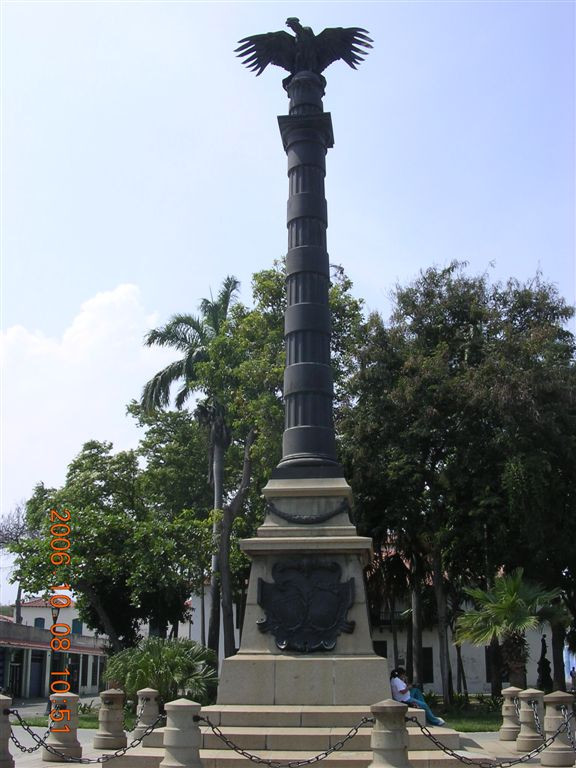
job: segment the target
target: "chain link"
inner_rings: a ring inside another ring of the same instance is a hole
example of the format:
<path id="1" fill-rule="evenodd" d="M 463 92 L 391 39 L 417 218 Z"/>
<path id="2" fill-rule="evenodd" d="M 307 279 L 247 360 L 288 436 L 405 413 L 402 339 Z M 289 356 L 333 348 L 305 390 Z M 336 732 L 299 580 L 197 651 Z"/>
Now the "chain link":
<path id="1" fill-rule="evenodd" d="M 149 700 L 148 698 L 144 698 L 141 705 L 138 709 L 136 713 L 136 718 L 134 723 L 132 727 L 128 727 L 126 723 L 126 719 L 124 716 L 123 725 L 123 729 L 125 732 L 130 733 L 134 731 L 138 725 L 143 714 L 146 704 Z"/>
<path id="2" fill-rule="evenodd" d="M 566 731 L 568 739 L 572 747 L 572 748 L 576 753 L 576 740 L 575 736 L 572 731 L 570 724 L 570 720 L 574 718 L 574 711 L 569 716 L 568 709 L 565 705 L 561 705 L 560 710 L 563 716 L 566 727 Z"/>
<path id="3" fill-rule="evenodd" d="M 570 726 L 569 721 L 575 717 L 573 712 L 558 728 L 556 732 L 547 739 L 537 748 L 515 760 L 510 760 L 498 761 L 493 759 L 476 761 L 459 754 L 441 743 L 431 732 L 426 726 L 421 725 L 416 717 L 406 717 L 405 721 L 415 723 L 426 736 L 441 750 L 448 755 L 467 765 L 478 766 L 481 768 L 508 768 L 518 764 L 527 762 L 539 754 L 552 744 L 563 732 L 567 731 Z"/>
<path id="4" fill-rule="evenodd" d="M 32 749 L 24 747 L 18 741 L 11 730 L 11 738 L 19 749 L 24 752 L 32 752 L 42 746 L 50 753 L 60 758 L 60 762 L 67 762 L 85 764 L 91 764 L 104 763 L 116 758 L 122 756 L 130 749 L 137 747 L 152 730 L 164 719 L 165 715 L 159 715 L 153 723 L 149 725 L 141 737 L 134 739 L 126 746 L 117 750 L 112 754 L 106 754 L 96 758 L 79 758 L 68 756 L 59 751 L 51 745 L 46 742 L 46 736 L 41 737 L 34 733 L 31 728 L 23 719 L 16 709 L 4 710 L 4 714 L 11 714 L 15 715 L 21 725 L 27 733 L 31 736 L 38 746 Z"/>
<path id="5" fill-rule="evenodd" d="M 516 696 L 512 699 L 516 712 L 516 716 L 519 720 L 520 714 L 520 702 L 519 698 Z"/>
<path id="6" fill-rule="evenodd" d="M 538 700 L 534 699 L 529 701 L 529 703 L 532 708 L 534 716 L 535 725 L 538 735 L 542 738 L 544 738 L 544 733 L 540 719 L 539 714 Z"/>
<path id="7" fill-rule="evenodd" d="M 374 718 L 363 717 L 344 737 L 330 748 L 308 759 L 279 762 L 260 757 L 249 752 L 239 747 L 224 734 L 219 727 L 214 725 L 208 718 L 198 715 L 193 718 L 195 722 L 203 722 L 207 724 L 215 735 L 225 744 L 235 752 L 240 755 L 255 763 L 268 766 L 271 768 L 299 768 L 302 766 L 312 765 L 325 759 L 331 754 L 342 749 L 346 743 L 356 735 L 362 726 L 374 723 Z"/>

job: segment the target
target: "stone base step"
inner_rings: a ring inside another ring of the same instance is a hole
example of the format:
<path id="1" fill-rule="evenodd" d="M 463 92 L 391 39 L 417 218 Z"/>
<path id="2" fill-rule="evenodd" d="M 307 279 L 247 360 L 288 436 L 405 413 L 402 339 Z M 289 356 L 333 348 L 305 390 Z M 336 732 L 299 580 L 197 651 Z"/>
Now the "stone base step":
<path id="1" fill-rule="evenodd" d="M 358 724 L 363 717 L 372 717 L 370 707 L 352 705 L 342 706 L 314 706 L 292 705 L 263 706 L 253 705 L 210 705 L 202 708 L 201 715 L 209 719 L 213 725 L 222 726 L 226 725 L 243 726 L 250 726 L 256 723 L 264 727 L 345 727 L 350 728 Z M 421 725 L 425 725 L 425 712 L 421 709 L 409 708 L 407 713 L 408 717 L 415 717 Z"/>
<path id="2" fill-rule="evenodd" d="M 114 765 L 118 768 L 158 768 L 164 756 L 163 749 L 138 747 L 124 756 L 114 760 Z M 341 751 L 333 753 L 322 761 L 323 768 L 368 768 L 374 756 L 371 751 L 361 751 Z M 217 749 L 213 750 L 199 750 L 203 768 L 240 768 L 247 764 L 246 758 L 228 749 Z M 460 764 L 456 759 L 436 750 L 428 751 L 408 751 L 408 758 L 412 768 L 456 768 Z M 279 762 L 306 760 L 314 756 L 310 752 L 304 751 L 283 750 L 267 751 L 260 750 L 255 753 L 266 759 Z M 469 753 L 459 750 L 459 754 L 478 760 L 487 758 L 481 753 Z"/>
<path id="3" fill-rule="evenodd" d="M 292 728 L 269 727 L 264 729 L 259 727 L 221 726 L 222 733 L 240 748 L 255 752 L 259 750 L 274 751 L 291 750 L 296 743 L 300 751 L 308 751 L 318 753 L 333 747 L 345 739 L 350 729 L 346 728 L 306 728 L 302 727 Z M 372 727 L 362 727 L 343 747 L 342 752 L 369 750 Z M 413 751 L 435 749 L 432 743 L 416 726 L 408 728 L 408 749 Z M 460 735 L 451 729 L 439 727 L 434 727 L 434 734 L 447 748 L 460 749 Z M 202 727 L 202 747 L 207 750 L 222 749 L 224 745 L 219 737 L 208 728 Z"/>

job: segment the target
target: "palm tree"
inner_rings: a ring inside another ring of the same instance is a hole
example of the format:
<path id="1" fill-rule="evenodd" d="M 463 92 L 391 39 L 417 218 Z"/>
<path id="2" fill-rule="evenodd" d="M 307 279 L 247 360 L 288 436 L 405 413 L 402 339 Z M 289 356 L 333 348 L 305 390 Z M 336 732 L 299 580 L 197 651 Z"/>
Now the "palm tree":
<path id="1" fill-rule="evenodd" d="M 487 645 L 495 639 L 501 643 L 503 663 L 508 667 L 510 684 L 522 688 L 526 688 L 526 664 L 529 657 L 525 631 L 538 627 L 546 618 L 552 601 L 559 597 L 560 590 L 545 590 L 540 584 L 523 581 L 523 569 L 519 568 L 511 573 L 496 577 L 492 589 L 468 588 L 464 590 L 474 601 L 478 607 L 460 616 L 456 625 L 456 643 L 470 642 L 475 645 Z"/>
<path id="2" fill-rule="evenodd" d="M 212 652 L 194 641 L 180 638 L 172 640 L 156 637 L 150 637 L 140 641 L 137 646 L 126 649 L 111 656 L 108 661 L 104 675 L 105 680 L 111 684 L 122 688 L 128 697 L 134 699 L 139 689 L 151 687 L 159 691 L 163 706 L 184 693 L 200 703 L 208 703 L 217 682 L 214 666 L 215 658 Z"/>
<path id="3" fill-rule="evenodd" d="M 226 408 L 216 392 L 209 391 L 199 379 L 199 365 L 210 360 L 210 344 L 222 329 L 237 295 L 240 283 L 235 277 L 227 275 L 215 299 L 202 299 L 200 303 L 200 316 L 185 314 L 176 314 L 162 327 L 150 331 L 145 338 L 145 345 L 175 348 L 183 356 L 158 372 L 144 387 L 141 398 L 141 405 L 148 411 L 169 406 L 172 386 L 177 382 L 181 384 L 174 401 L 177 408 L 181 409 L 191 394 L 201 392 L 207 396 L 195 408 L 195 417 L 209 429 L 210 437 L 209 475 L 214 487 L 214 509 L 221 509 L 223 504 L 223 456 L 230 443 L 230 430 L 226 422 Z M 220 633 L 220 597 L 218 556 L 214 553 L 212 562 L 211 585 L 211 605 L 207 646 L 217 653 Z M 216 542 L 219 535 L 219 524 L 215 517 L 213 533 Z"/>

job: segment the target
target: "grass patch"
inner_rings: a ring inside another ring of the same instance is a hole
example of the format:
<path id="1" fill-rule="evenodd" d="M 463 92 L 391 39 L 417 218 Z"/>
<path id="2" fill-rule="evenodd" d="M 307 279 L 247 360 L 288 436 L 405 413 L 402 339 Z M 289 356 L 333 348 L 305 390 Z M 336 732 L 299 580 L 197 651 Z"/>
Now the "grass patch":
<path id="1" fill-rule="evenodd" d="M 495 712 L 485 713 L 479 712 L 473 707 L 467 711 L 451 711 L 446 712 L 441 715 L 446 721 L 446 726 L 454 729 L 460 732 L 489 732 L 498 731 L 502 724 L 502 718 L 500 714 Z"/>
<path id="2" fill-rule="evenodd" d="M 98 729 L 99 725 L 98 717 L 98 713 L 92 713 L 88 714 L 80 714 L 78 718 L 78 728 Z M 48 719 L 46 715 L 41 717 L 37 717 L 23 718 L 28 725 L 46 729 L 48 728 Z M 130 728 L 132 728 L 135 722 L 135 716 L 131 714 L 125 715 L 125 724 Z M 20 724 L 16 721 L 11 721 L 13 726 L 17 726 Z"/>

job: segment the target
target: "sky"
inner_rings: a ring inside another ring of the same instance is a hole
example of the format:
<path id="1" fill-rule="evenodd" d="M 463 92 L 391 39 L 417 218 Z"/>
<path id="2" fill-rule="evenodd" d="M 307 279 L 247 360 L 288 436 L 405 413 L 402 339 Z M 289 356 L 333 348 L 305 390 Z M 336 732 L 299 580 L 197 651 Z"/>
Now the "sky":
<path id="1" fill-rule="evenodd" d="M 143 384 L 174 357 L 169 351 L 143 348 L 144 334 L 178 312 L 196 312 L 201 298 L 216 292 L 227 274 L 241 279 L 243 301 L 250 303 L 250 276 L 286 253 L 286 163 L 276 118 L 288 111 L 282 70 L 272 66 L 256 79 L 233 54 L 239 38 L 284 28 L 287 16 L 297 16 L 317 33 L 325 27 L 359 26 L 369 30 L 375 46 L 357 72 L 338 61 L 328 69 L 324 108 L 331 113 L 336 141 L 327 158 L 328 244 L 331 262 L 344 265 L 367 309 L 389 314 L 393 287 L 413 280 L 422 268 L 466 260 L 470 274 L 489 273 L 493 280 L 530 279 L 539 270 L 572 305 L 576 300 L 575 217 L 575 2 L 550 0 L 326 2 L 120 2 L 1 0 L 1 357 L 1 515 L 27 499 L 38 481 L 54 487 L 64 482 L 67 465 L 89 439 L 109 440 L 118 451 L 135 447 L 141 435 L 126 415 L 126 403 L 140 395 Z M 13 599 L 15 590 L 6 584 L 11 564 L 6 557 L 0 566 L 1 602 Z"/>

